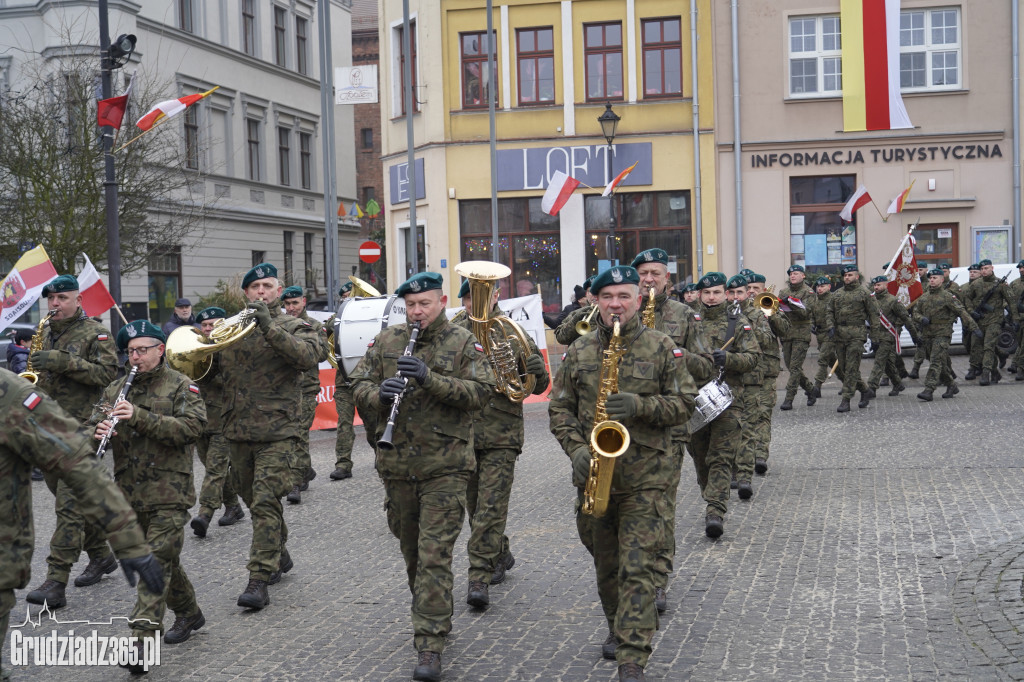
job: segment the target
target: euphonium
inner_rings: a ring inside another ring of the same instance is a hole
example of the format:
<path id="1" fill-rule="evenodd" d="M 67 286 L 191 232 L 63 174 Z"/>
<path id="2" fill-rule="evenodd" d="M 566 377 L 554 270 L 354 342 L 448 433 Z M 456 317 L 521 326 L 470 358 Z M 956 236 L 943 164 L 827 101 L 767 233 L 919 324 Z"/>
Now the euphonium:
<path id="1" fill-rule="evenodd" d="M 363 298 L 380 297 L 381 293 L 368 283 L 361 279 L 351 275 L 348 279 L 353 284 L 353 288 L 351 292 L 351 297 L 354 298 L 358 297 Z"/>
<path id="2" fill-rule="evenodd" d="M 42 350 L 43 329 L 47 322 L 59 311 L 55 310 L 51 310 L 39 323 L 36 331 L 30 340 L 27 364 L 25 370 L 18 375 L 33 384 L 38 382 L 39 376 L 32 366 L 31 354 Z"/>
<path id="3" fill-rule="evenodd" d="M 207 338 L 198 330 L 190 326 L 179 327 L 172 332 L 167 339 L 165 352 L 167 363 L 174 369 L 195 380 L 202 379 L 212 368 L 213 354 L 232 345 L 246 336 L 256 328 L 256 321 L 252 318 L 251 311 L 247 308 L 229 318 L 218 320 Z"/>
<path id="4" fill-rule="evenodd" d="M 602 517 L 606 512 L 610 497 L 611 485 L 614 472 L 615 459 L 623 454 L 629 447 L 630 437 L 628 430 L 619 422 L 608 419 L 605 406 L 608 396 L 618 391 L 618 365 L 625 350 L 625 343 L 620 334 L 620 324 L 618 316 L 613 316 L 613 333 L 607 349 L 603 351 L 603 356 L 598 397 L 595 406 L 595 423 L 590 436 L 591 463 L 581 509 L 583 513 L 596 517 Z"/>
<path id="5" fill-rule="evenodd" d="M 774 283 L 764 292 L 755 299 L 756 304 L 767 318 L 778 312 L 780 303 L 778 298 L 771 293 L 774 288 Z"/>
<path id="6" fill-rule="evenodd" d="M 649 288 L 649 296 L 648 301 L 641 315 L 641 321 L 644 326 L 648 328 L 654 328 L 655 322 L 655 316 L 656 296 L 654 288 L 653 286 Z"/>
<path id="7" fill-rule="evenodd" d="M 473 324 L 473 331 L 493 367 L 496 377 L 496 389 L 513 402 L 522 402 L 536 387 L 536 377 L 526 371 L 526 363 L 531 351 L 531 346 L 522 329 L 504 313 L 491 317 L 492 301 L 496 281 L 511 274 L 511 269 L 504 265 L 487 261 L 468 261 L 455 266 L 455 272 L 470 281 L 471 310 L 467 312 Z"/>
<path id="8" fill-rule="evenodd" d="M 575 332 L 581 336 L 591 333 L 592 329 L 591 321 L 597 311 L 597 307 L 595 303 L 592 307 L 591 311 L 586 318 L 578 322 L 575 326 Z"/>

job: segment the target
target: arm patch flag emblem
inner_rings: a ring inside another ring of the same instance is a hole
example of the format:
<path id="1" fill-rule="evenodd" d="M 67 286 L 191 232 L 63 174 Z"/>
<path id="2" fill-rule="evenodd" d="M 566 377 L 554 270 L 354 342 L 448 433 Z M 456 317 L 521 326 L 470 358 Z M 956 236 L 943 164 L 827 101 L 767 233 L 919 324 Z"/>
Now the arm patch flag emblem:
<path id="1" fill-rule="evenodd" d="M 30 411 L 35 409 L 41 401 L 41 397 L 36 393 L 32 392 L 23 402 L 23 406 L 30 410 Z"/>

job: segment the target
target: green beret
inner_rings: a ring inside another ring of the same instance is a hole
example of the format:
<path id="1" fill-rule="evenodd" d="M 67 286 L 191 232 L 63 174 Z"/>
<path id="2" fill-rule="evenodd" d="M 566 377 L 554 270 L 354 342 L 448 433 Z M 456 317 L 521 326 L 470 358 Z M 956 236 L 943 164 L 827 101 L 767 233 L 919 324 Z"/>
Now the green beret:
<path id="1" fill-rule="evenodd" d="M 338 292 L 338 296 L 342 297 L 351 291 L 353 287 L 353 283 L 350 281 L 341 285 Z"/>
<path id="2" fill-rule="evenodd" d="M 227 314 L 225 310 L 219 307 L 207 307 L 199 313 L 196 317 L 197 322 L 202 322 L 207 320 L 227 318 Z"/>
<path id="3" fill-rule="evenodd" d="M 422 272 L 414 275 L 400 285 L 395 292 L 397 296 L 404 296 L 408 294 L 419 293 L 442 288 L 443 282 L 443 278 L 441 274 L 433 272 Z"/>
<path id="4" fill-rule="evenodd" d="M 727 280 L 724 274 L 720 272 L 709 272 L 699 279 L 697 283 L 698 290 L 701 290 L 717 286 L 726 286 Z"/>
<path id="5" fill-rule="evenodd" d="M 595 276 L 590 276 L 585 280 L 583 285 L 584 291 L 589 291 L 590 289 Z"/>
<path id="6" fill-rule="evenodd" d="M 872 284 L 881 283 L 886 283 L 889 281 L 887 277 L 883 275 L 879 275 L 872 278 L 871 281 Z"/>
<path id="7" fill-rule="evenodd" d="M 623 266 L 619 265 L 610 268 L 594 277 L 591 286 L 591 292 L 596 295 L 604 286 L 623 284 L 639 284 L 639 276 L 635 268 L 628 266 Z"/>
<path id="8" fill-rule="evenodd" d="M 469 295 L 470 289 L 470 282 L 467 278 L 461 285 L 457 296 L 460 299 Z"/>
<path id="9" fill-rule="evenodd" d="M 841 270 L 843 274 L 851 272 L 858 272 L 858 267 L 853 264 L 848 264 L 843 266 Z"/>
<path id="10" fill-rule="evenodd" d="M 1018 261 L 1017 268 L 1024 268 L 1024 260 Z"/>
<path id="11" fill-rule="evenodd" d="M 727 289 L 731 289 L 745 287 L 747 286 L 748 282 L 747 278 L 742 275 L 734 275 L 733 277 L 729 278 L 726 285 Z"/>
<path id="12" fill-rule="evenodd" d="M 828 277 L 822 276 L 815 281 L 815 286 L 822 286 L 826 285 L 831 286 L 831 281 Z"/>
<path id="13" fill-rule="evenodd" d="M 667 265 L 669 257 L 668 253 L 664 250 L 659 248 L 652 248 L 641 252 L 635 257 L 631 264 L 632 267 L 635 268 L 644 263 L 651 263 L 655 262 Z"/>
<path id="14" fill-rule="evenodd" d="M 930 268 L 929 264 L 928 263 L 923 261 L 919 261 L 917 264 L 918 269 L 924 269 L 926 270 Z"/>
<path id="15" fill-rule="evenodd" d="M 759 283 L 763 284 L 766 283 L 766 277 L 758 273 L 750 272 L 746 276 L 750 284 Z"/>
<path id="16" fill-rule="evenodd" d="M 79 284 L 76 278 L 72 275 L 68 274 L 64 274 L 57 277 L 44 286 L 42 290 L 42 295 L 45 296 L 56 293 L 70 292 L 79 290 Z"/>
<path id="17" fill-rule="evenodd" d="M 300 298 L 304 296 L 304 293 L 302 287 L 293 285 L 285 288 L 282 292 L 280 298 L 282 301 L 295 298 Z"/>
<path id="18" fill-rule="evenodd" d="M 932 268 L 926 273 L 929 277 L 933 276 L 937 276 L 944 277 L 943 271 L 939 268 Z"/>
<path id="19" fill-rule="evenodd" d="M 696 283 L 688 283 L 684 288 L 684 292 L 690 292 L 697 291 L 700 289 L 699 288 Z"/>
<path id="20" fill-rule="evenodd" d="M 750 277 L 754 274 L 754 271 L 748 268 L 743 268 L 745 269 L 740 270 L 738 274 L 743 276 L 748 279 L 748 282 L 751 282 Z"/>
<path id="21" fill-rule="evenodd" d="M 882 266 L 882 270 L 884 271 L 888 269 L 891 263 L 892 262 L 887 262 Z"/>
<path id="22" fill-rule="evenodd" d="M 946 262 L 939 264 L 939 268 L 943 270 L 950 270 L 951 268 L 951 264 L 947 262 Z"/>
<path id="23" fill-rule="evenodd" d="M 157 340 L 161 343 L 166 343 L 166 336 L 160 327 L 153 324 L 146 320 L 136 320 L 121 328 L 117 335 L 116 342 L 118 349 L 122 352 L 126 351 L 130 340 L 136 338 L 152 338 Z"/>
<path id="24" fill-rule="evenodd" d="M 805 269 L 803 266 L 796 264 L 787 269 L 787 275 L 794 272 L 798 272 L 805 273 Z"/>
<path id="25" fill-rule="evenodd" d="M 974 271 L 980 271 L 980 265 L 976 263 L 969 265 L 968 269 Z"/>
<path id="26" fill-rule="evenodd" d="M 980 266 L 989 266 L 993 265 L 991 260 L 989 259 L 983 259 L 978 262 L 979 267 Z"/>
<path id="27" fill-rule="evenodd" d="M 266 278 L 277 278 L 278 274 L 277 269 L 274 265 L 267 263 L 262 263 L 253 267 L 247 272 L 242 281 L 242 288 L 245 289 L 254 281 Z"/>

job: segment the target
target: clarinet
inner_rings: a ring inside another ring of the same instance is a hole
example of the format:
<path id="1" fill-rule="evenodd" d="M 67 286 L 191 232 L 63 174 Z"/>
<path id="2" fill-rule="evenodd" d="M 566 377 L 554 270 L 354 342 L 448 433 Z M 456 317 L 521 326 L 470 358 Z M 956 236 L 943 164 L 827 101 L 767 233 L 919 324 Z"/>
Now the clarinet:
<path id="1" fill-rule="evenodd" d="M 404 377 L 398 372 L 395 377 L 402 379 L 405 386 L 400 394 L 394 399 L 383 435 L 377 442 L 377 447 L 384 450 L 393 450 L 394 446 L 392 442 L 393 433 L 400 405 L 405 393 L 408 388 L 408 378 Z M 420 332 L 420 322 L 415 322 L 411 332 L 409 342 L 402 356 L 411 356 L 412 354 Z"/>
<path id="2" fill-rule="evenodd" d="M 116 406 L 119 402 L 124 401 L 138 370 L 138 365 L 133 365 L 122 388 L 113 404 Z M 112 425 L 102 439 L 96 453 L 96 458 L 102 458 L 104 455 L 115 427 L 119 420 L 118 416 L 110 419 Z"/>

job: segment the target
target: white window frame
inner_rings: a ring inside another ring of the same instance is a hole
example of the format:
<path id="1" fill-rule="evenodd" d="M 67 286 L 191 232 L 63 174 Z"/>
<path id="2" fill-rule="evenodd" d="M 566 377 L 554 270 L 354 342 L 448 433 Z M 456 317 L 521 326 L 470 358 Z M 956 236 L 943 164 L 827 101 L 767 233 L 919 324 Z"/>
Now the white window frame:
<path id="1" fill-rule="evenodd" d="M 405 115 L 402 111 L 402 91 L 403 87 L 402 74 L 402 30 L 404 26 L 404 20 L 400 19 L 390 23 L 389 27 L 391 34 L 391 68 L 392 118 L 401 118 Z M 417 114 L 421 112 L 423 102 L 418 91 L 422 85 L 420 67 L 420 53 L 419 46 L 420 34 L 418 18 L 418 12 L 410 12 L 410 26 L 415 24 L 414 37 L 412 51 L 417 57 L 414 67 L 416 72 L 413 79 L 417 87 L 413 88 L 413 98 L 415 106 L 412 113 Z"/>
<path id="2" fill-rule="evenodd" d="M 903 55 L 910 54 L 925 54 L 925 86 L 902 86 L 902 67 L 901 71 L 901 92 L 905 93 L 942 91 L 963 89 L 963 37 L 962 12 L 960 7 L 945 6 L 906 10 L 901 11 L 901 37 L 900 46 L 901 67 Z M 933 21 L 939 13 L 952 12 L 956 18 L 957 39 L 955 43 L 932 43 Z M 953 83 L 933 84 L 935 55 L 949 52 L 956 53 L 957 80 Z M 905 17 L 914 14 L 922 14 L 924 18 L 923 33 L 924 40 L 921 45 L 903 46 L 902 25 Z"/>
<path id="3" fill-rule="evenodd" d="M 838 14 L 826 15 L 799 15 L 787 17 L 787 70 L 786 75 L 788 96 L 795 99 L 833 97 L 842 97 L 842 79 L 841 48 L 824 50 L 824 28 L 825 20 L 836 19 L 838 29 L 840 18 Z M 816 67 L 816 90 L 809 92 L 797 92 L 793 90 L 793 63 L 798 60 L 814 60 Z M 792 43 L 793 39 L 792 30 L 794 21 L 807 21 L 812 19 L 815 25 L 814 40 L 814 49 L 794 52 Z M 830 76 L 837 76 L 838 89 L 825 89 L 825 63 L 837 65 L 838 71 Z M 841 45 L 841 31 L 836 34 Z"/>

